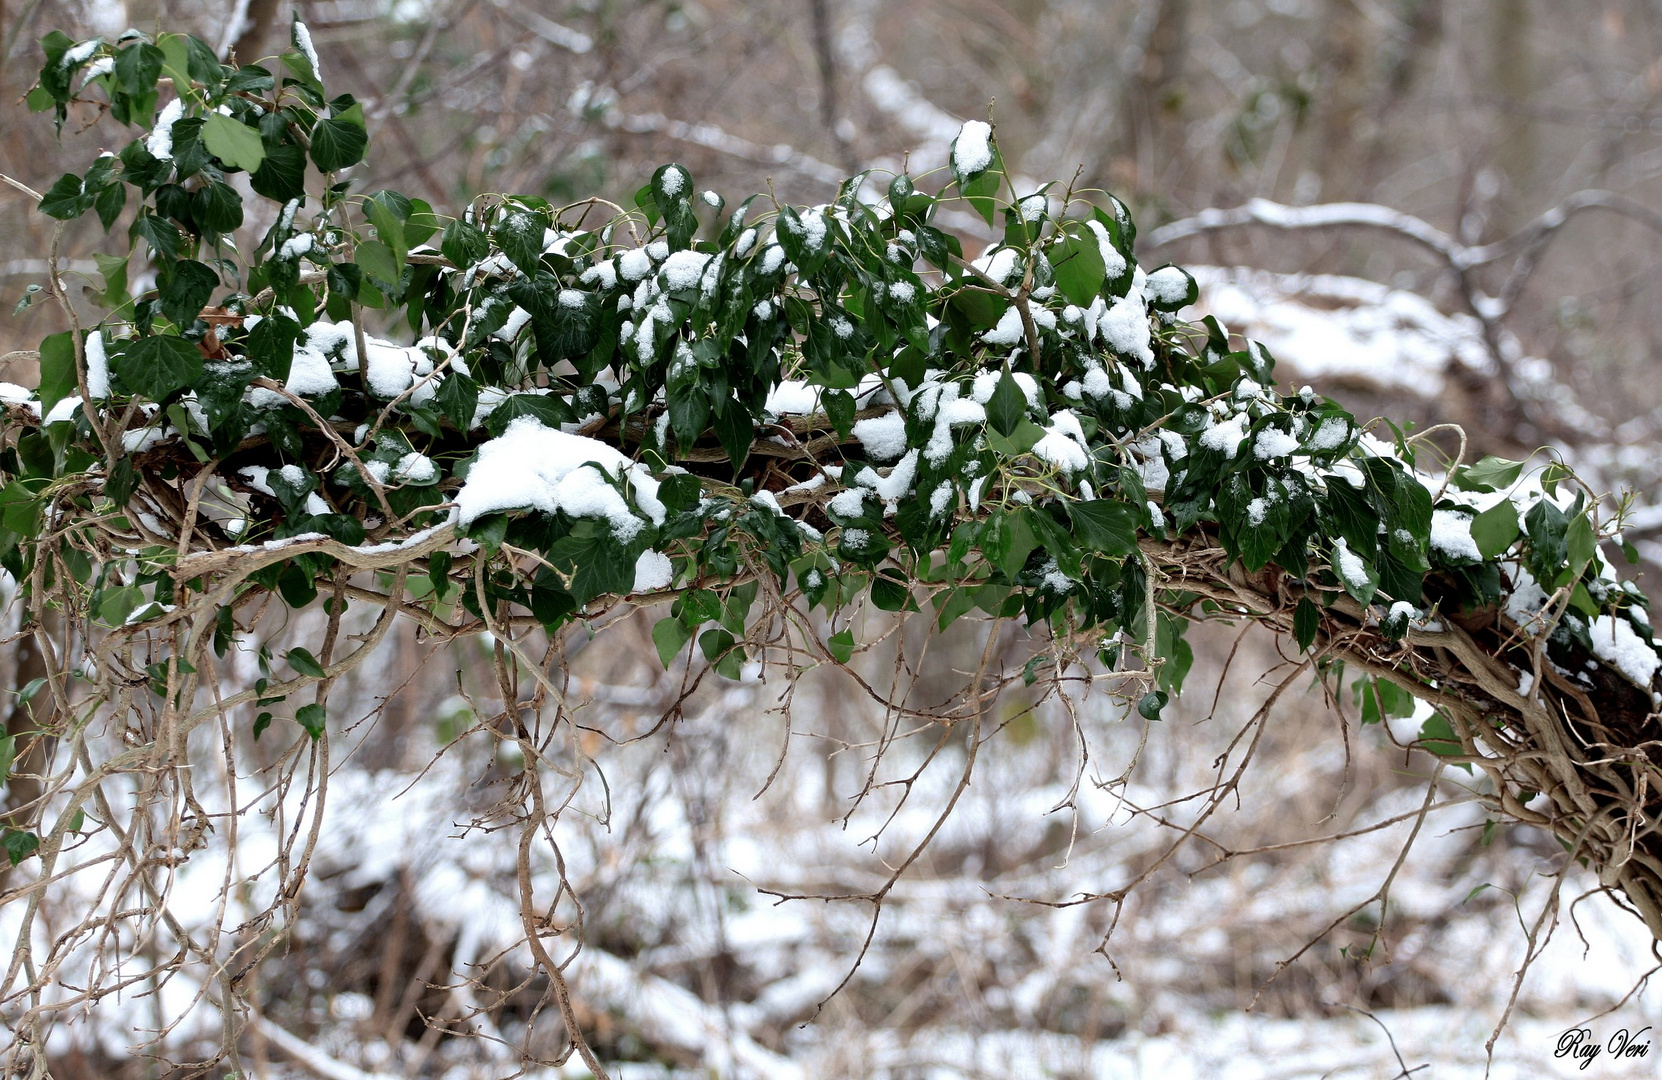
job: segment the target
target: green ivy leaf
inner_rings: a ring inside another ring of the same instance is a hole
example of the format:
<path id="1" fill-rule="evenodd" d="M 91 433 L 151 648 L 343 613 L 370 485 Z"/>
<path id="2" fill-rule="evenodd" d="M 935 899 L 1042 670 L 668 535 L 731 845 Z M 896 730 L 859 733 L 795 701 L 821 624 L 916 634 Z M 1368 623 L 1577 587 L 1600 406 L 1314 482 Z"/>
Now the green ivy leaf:
<path id="1" fill-rule="evenodd" d="M 1456 478 L 1457 486 L 1464 490 L 1479 491 L 1492 491 L 1512 486 L 1520 475 L 1525 463 L 1512 461 L 1490 455 L 1484 457 L 1461 472 Z"/>
<path id="2" fill-rule="evenodd" d="M 1593 559 L 1597 552 L 1597 542 L 1589 511 L 1578 514 L 1569 522 L 1566 532 L 1566 552 L 1569 566 L 1573 574 L 1578 575 Z"/>
<path id="3" fill-rule="evenodd" d="M 1082 308 L 1087 307 L 1098 297 L 1105 282 L 1105 266 L 1096 236 L 1079 223 L 1069 223 L 1064 234 L 1048 253 L 1054 267 L 1057 287 L 1070 302 Z"/>
<path id="4" fill-rule="evenodd" d="M 70 332 L 66 331 L 48 336 L 42 341 L 40 347 L 40 382 L 38 393 L 43 415 L 48 414 L 60 400 L 78 392 L 78 382 L 75 364 L 74 343 Z"/>
<path id="5" fill-rule="evenodd" d="M 40 845 L 40 838 L 32 832 L 7 828 L 0 840 L 0 848 L 4 849 L 11 866 L 15 867 L 36 853 Z"/>
<path id="6" fill-rule="evenodd" d="M 711 628 L 698 637 L 700 649 L 718 674 L 730 679 L 738 680 L 744 656 L 742 648 L 738 646 L 735 638 L 728 630 L 721 628 Z"/>
<path id="7" fill-rule="evenodd" d="M 1169 701 L 1169 696 L 1165 691 L 1156 690 L 1145 694 L 1138 700 L 1137 707 L 1138 714 L 1150 721 L 1158 721 L 1162 719 L 1161 712 Z"/>
<path id="8" fill-rule="evenodd" d="M 304 196 L 305 152 L 297 145 L 286 143 L 266 148 L 265 157 L 261 165 L 250 177 L 250 184 L 257 194 L 282 204 Z"/>
<path id="9" fill-rule="evenodd" d="M 489 253 L 489 243 L 485 234 L 470 224 L 455 218 L 446 225 L 441 238 L 440 249 L 445 258 L 459 268 L 472 267 Z"/>
<path id="10" fill-rule="evenodd" d="M 160 301 L 163 314 L 180 329 L 187 329 L 194 323 L 211 298 L 214 290 L 219 284 L 219 277 L 212 268 L 196 260 L 183 260 L 174 264 L 170 272 L 165 274 L 160 290 Z"/>
<path id="11" fill-rule="evenodd" d="M 135 392 L 152 401 L 159 402 L 172 393 L 196 382 L 203 373 L 203 357 L 196 344 L 179 337 L 168 335 L 156 335 L 132 341 L 111 363 L 124 383 Z"/>
<path id="12" fill-rule="evenodd" d="M 85 191 L 81 178 L 71 173 L 65 173 L 43 194 L 38 206 L 40 212 L 57 219 L 66 221 L 76 219 L 93 206 L 94 196 Z"/>
<path id="13" fill-rule="evenodd" d="M 325 731 L 326 717 L 326 710 L 322 704 L 313 703 L 303 706 L 297 710 L 295 718 L 313 741 L 318 740 Z"/>
<path id="14" fill-rule="evenodd" d="M 397 284 L 403 275 L 395 252 L 387 245 L 378 240 L 368 240 L 358 243 L 354 256 L 355 263 L 369 276 L 390 285 Z"/>
<path id="15" fill-rule="evenodd" d="M 1012 435 L 1021 419 L 1026 416 L 1027 404 L 1026 396 L 1009 371 L 1005 371 L 999 379 L 987 404 L 987 414 L 994 431 L 1007 437 Z"/>
<path id="16" fill-rule="evenodd" d="M 258 170 L 266 158 L 266 151 L 257 129 L 219 111 L 206 115 L 201 137 L 208 150 L 225 165 L 252 173 Z"/>
<path id="17" fill-rule="evenodd" d="M 870 593 L 873 604 L 881 610 L 897 612 L 905 608 L 910 596 L 910 592 L 904 580 L 898 576 L 898 572 L 891 569 L 884 571 L 873 577 L 870 587 Z"/>
<path id="18" fill-rule="evenodd" d="M 1525 517 L 1530 543 L 1526 561 L 1531 573 L 1544 588 L 1551 588 L 1565 566 L 1567 557 L 1566 540 L 1568 522 L 1562 511 L 1548 499 L 1542 499 L 1529 510 Z"/>
<path id="19" fill-rule="evenodd" d="M 690 473 L 677 473 L 664 478 L 659 487 L 658 497 L 669 510 L 677 512 L 691 509 L 697 506 L 702 494 L 702 487 L 698 476 Z"/>
<path id="20" fill-rule="evenodd" d="M 312 678 L 321 679 L 326 677 L 326 671 L 309 650 L 302 647 L 296 647 L 286 652 L 286 659 L 289 664 L 297 673 Z"/>
<path id="21" fill-rule="evenodd" d="M 1016 425 L 1014 431 L 1007 437 L 994 430 L 987 431 L 987 445 L 994 453 L 1003 457 L 1015 457 L 1029 452 L 1045 435 L 1045 430 L 1024 415 Z"/>
<path id="22" fill-rule="evenodd" d="M 1493 506 L 1477 514 L 1471 524 L 1470 530 L 1474 541 L 1484 559 L 1493 559 L 1504 553 L 1518 537 L 1520 531 L 1516 507 L 1509 499 L 1502 499 Z"/>
<path id="23" fill-rule="evenodd" d="M 641 549 L 618 541 L 607 524 L 590 519 L 581 519 L 570 533 L 549 548 L 547 557 L 563 570 L 572 573 L 570 590 L 579 606 L 600 595 L 623 595 L 633 588 L 635 563 Z"/>
<path id="24" fill-rule="evenodd" d="M 516 210 L 506 215 L 497 225 L 494 231 L 496 241 L 501 250 L 517 268 L 527 275 L 536 275 L 543 250 L 544 220 L 540 215 L 521 210 Z"/>
<path id="25" fill-rule="evenodd" d="M 364 207 L 371 223 L 375 227 L 378 239 L 392 251 L 398 270 L 401 275 L 408 249 L 404 232 L 404 220 L 409 214 L 409 201 L 393 192 L 383 191 L 365 201 Z M 396 281 L 396 277 L 387 280 Z"/>
<path id="26" fill-rule="evenodd" d="M 1300 598 L 1294 613 L 1294 634 L 1301 653 L 1308 652 L 1317 634 L 1320 624 L 1320 611 L 1307 595 Z"/>
<path id="27" fill-rule="evenodd" d="M 660 620 L 653 626 L 652 637 L 662 664 L 666 670 L 692 637 L 692 631 L 682 624 L 680 619 L 669 617 Z"/>
<path id="28" fill-rule="evenodd" d="M 94 199 L 94 207 L 101 224 L 107 232 L 113 225 L 119 216 L 126 202 L 126 192 L 124 184 L 118 182 L 110 184 L 97 193 Z"/>
<path id="29" fill-rule="evenodd" d="M 1138 535 L 1136 512 L 1124 503 L 1109 498 L 1090 501 L 1070 503 L 1068 507 L 1074 530 L 1074 536 L 1085 549 L 1114 557 L 1123 557 L 1137 550 Z"/>
<path id="30" fill-rule="evenodd" d="M 362 126 L 339 118 L 319 120 L 311 132 L 310 154 L 313 162 L 321 172 L 332 173 L 356 164 L 363 160 L 368 141 L 367 134 Z"/>
<path id="31" fill-rule="evenodd" d="M 852 656 L 855 644 L 851 631 L 845 629 L 830 636 L 827 642 L 827 649 L 835 661 L 840 664 L 847 664 Z"/>
<path id="32" fill-rule="evenodd" d="M 161 72 L 164 56 L 161 50 L 154 45 L 146 42 L 138 42 L 124 49 L 117 55 L 114 67 L 115 80 L 125 93 L 134 96 L 140 96 L 154 91 Z"/>

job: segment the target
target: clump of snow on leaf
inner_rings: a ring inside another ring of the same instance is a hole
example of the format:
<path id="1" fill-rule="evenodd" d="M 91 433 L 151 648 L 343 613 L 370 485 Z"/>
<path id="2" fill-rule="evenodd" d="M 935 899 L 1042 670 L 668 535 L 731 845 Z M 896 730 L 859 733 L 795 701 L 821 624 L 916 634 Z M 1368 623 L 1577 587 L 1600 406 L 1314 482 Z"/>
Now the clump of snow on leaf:
<path id="1" fill-rule="evenodd" d="M 549 514 L 561 511 L 572 517 L 606 519 L 618 540 L 628 541 L 638 534 L 644 523 L 607 478 L 626 476 L 632 485 L 636 507 L 655 524 L 662 524 L 666 511 L 657 498 L 658 483 L 648 470 L 610 446 L 596 440 L 547 428 L 530 416 L 513 419 L 500 437 L 484 442 L 457 498 L 458 520 L 464 527 L 487 513 L 534 509 Z"/>
<path id="2" fill-rule="evenodd" d="M 892 411 L 879 416 L 863 419 L 854 424 L 852 433 L 860 442 L 868 455 L 877 460 L 886 461 L 898 458 L 906 451 L 905 418 L 900 412 Z"/>
<path id="3" fill-rule="evenodd" d="M 952 152 L 954 169 L 962 176 L 972 176 L 986 170 L 992 162 L 991 127 L 987 122 L 971 120 L 963 125 L 954 143 Z"/>
<path id="4" fill-rule="evenodd" d="M 1451 557 L 1481 562 L 1482 556 L 1471 534 L 1472 516 L 1462 512 L 1447 510 L 1434 510 L 1432 518 L 1430 537 L 1430 547 Z"/>
<path id="5" fill-rule="evenodd" d="M 1157 302 L 1165 304 L 1176 304 L 1184 300 L 1188 295 L 1190 279 L 1184 271 L 1174 266 L 1166 266 L 1149 275 L 1145 287 L 1147 291 Z"/>
<path id="6" fill-rule="evenodd" d="M 1649 689 L 1658 666 L 1662 664 L 1653 645 L 1638 634 L 1627 620 L 1608 615 L 1601 615 L 1592 621 L 1589 632 L 1594 654 L 1616 668 L 1637 685 Z"/>
<path id="7" fill-rule="evenodd" d="M 653 550 L 646 550 L 638 557 L 635 568 L 635 576 L 632 591 L 637 593 L 657 590 L 667 587 L 673 579 L 673 565 L 667 554 Z"/>
<path id="8" fill-rule="evenodd" d="M 183 116 L 183 100 L 176 98 L 163 109 L 146 141 L 146 148 L 153 157 L 164 160 L 172 160 L 172 126 Z"/>

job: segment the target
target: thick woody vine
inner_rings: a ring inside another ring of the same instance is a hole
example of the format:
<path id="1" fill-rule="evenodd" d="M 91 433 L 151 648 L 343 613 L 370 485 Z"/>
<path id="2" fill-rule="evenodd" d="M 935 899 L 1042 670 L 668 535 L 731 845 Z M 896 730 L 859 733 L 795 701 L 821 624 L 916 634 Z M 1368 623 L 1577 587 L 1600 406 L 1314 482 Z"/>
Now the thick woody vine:
<path id="1" fill-rule="evenodd" d="M 299 725 L 291 760 L 326 777 L 332 682 L 370 654 L 396 618 L 439 638 L 490 633 L 506 711 L 491 729 L 524 749 L 522 860 L 547 814 L 544 774 L 570 775 L 539 709 L 560 699 L 562 635 L 632 606 L 670 602 L 651 634 L 666 667 L 687 656 L 688 679 L 742 677 L 752 661 L 790 672 L 852 662 L 858 611 L 914 612 L 943 629 L 966 615 L 1018 621 L 1051 644 L 1022 671 L 995 677 L 984 664 L 959 703 L 919 718 L 976 724 L 1002 685 L 1091 670 L 1151 722 L 1181 688 L 1190 657 L 1183 629 L 1198 618 L 1252 619 L 1282 633 L 1325 679 L 1362 676 L 1364 720 L 1431 705 L 1418 745 L 1467 770 L 1493 812 L 1551 831 L 1662 938 L 1655 649 L 1644 595 L 1616 572 L 1621 508 L 1557 465 L 1442 459 L 1433 444 L 1311 394 L 1277 392 L 1271 355 L 1216 323 L 1179 320 L 1197 289 L 1181 268 L 1139 266 L 1132 217 L 1113 196 L 1055 185 L 1017 191 L 986 122 L 963 126 L 946 176 L 853 176 L 830 204 L 802 208 L 755 195 L 732 207 L 675 163 L 659 168 L 629 206 L 481 195 L 454 218 L 397 191 L 362 191 L 352 175 L 369 146 L 360 104 L 326 92 L 303 25 L 271 65 L 224 66 L 201 41 L 176 35 L 79 42 L 53 33 L 29 108 L 56 116 L 96 107 L 140 134 L 35 197 L 58 222 L 48 281 L 25 302 L 56 302 L 69 328 L 39 343 L 39 388 L 1 387 L 0 554 L 48 673 L 18 690 L 45 720 L 0 757 L 49 746 L 40 795 L 12 816 L 1 843 L 15 868 L 0 903 L 24 909 L 0 1005 L 25 1055 L 57 1015 L 54 978 L 91 933 L 31 955 L 31 924 L 55 875 L 110 871 L 75 861 L 93 832 L 131 870 L 129 904 L 154 893 L 157 867 L 188 858 L 208 824 L 192 791 L 186 741 L 208 724 L 232 760 L 238 738 Z M 234 1048 L 239 977 L 271 946 L 185 936 Z M 90 315 L 58 264 L 66 225 L 93 214 L 108 232 Z M 553 936 L 522 872 L 526 940 L 584 1057 Z M 322 612 L 321 638 L 277 655 L 253 628 L 274 609 Z M 109 805 L 104 780 L 137 774 L 171 831 Z M 943 209 L 972 210 L 1002 237 L 972 260 L 938 219 Z M 282 862 L 273 922 L 300 892 L 308 849 L 305 835 Z M 231 678 L 231 653 L 253 654 L 262 675 L 249 687 Z M 907 708 L 862 680 L 886 708 Z"/>

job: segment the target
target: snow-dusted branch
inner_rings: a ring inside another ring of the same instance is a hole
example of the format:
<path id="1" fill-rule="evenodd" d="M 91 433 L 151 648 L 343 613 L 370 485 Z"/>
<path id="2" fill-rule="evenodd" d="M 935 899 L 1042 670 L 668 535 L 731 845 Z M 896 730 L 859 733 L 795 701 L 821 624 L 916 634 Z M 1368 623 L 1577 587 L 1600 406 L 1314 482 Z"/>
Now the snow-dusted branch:
<path id="1" fill-rule="evenodd" d="M 1382 229 L 1410 239 L 1438 254 L 1454 269 L 1462 271 L 1475 264 L 1470 260 L 1473 250 L 1421 219 L 1377 204 L 1348 202 L 1295 207 L 1256 197 L 1239 207 L 1225 209 L 1211 208 L 1153 230 L 1143 241 L 1148 248 L 1156 248 L 1208 232 L 1252 224 L 1287 230 L 1356 227 Z"/>

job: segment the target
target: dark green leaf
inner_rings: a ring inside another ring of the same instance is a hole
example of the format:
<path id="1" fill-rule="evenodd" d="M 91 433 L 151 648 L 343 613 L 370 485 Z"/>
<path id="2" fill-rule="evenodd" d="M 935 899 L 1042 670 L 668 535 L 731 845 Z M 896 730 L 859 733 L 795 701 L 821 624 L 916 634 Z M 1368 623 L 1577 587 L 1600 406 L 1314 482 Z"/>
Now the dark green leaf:
<path id="1" fill-rule="evenodd" d="M 78 392 L 78 382 L 75 364 L 74 342 L 70 332 L 66 331 L 46 337 L 40 344 L 40 382 L 38 393 L 43 415 L 48 414 L 59 401 Z"/>
<path id="2" fill-rule="evenodd" d="M 857 410 L 856 402 L 853 396 L 845 390 L 836 389 L 822 391 L 821 404 L 833 427 L 842 439 L 848 439 L 852 430 Z"/>
<path id="3" fill-rule="evenodd" d="M 1137 549 L 1137 513 L 1126 504 L 1110 499 L 1099 499 L 1091 501 L 1070 503 L 1069 508 L 1076 539 L 1083 548 L 1115 557 L 1129 555 Z"/>
<path id="4" fill-rule="evenodd" d="M 66 172 L 43 195 L 37 207 L 42 213 L 60 220 L 71 220 L 78 217 L 92 207 L 94 199 L 93 195 L 85 192 L 80 177 Z"/>
<path id="5" fill-rule="evenodd" d="M 748 454 L 755 436 L 755 421 L 741 403 L 734 399 L 730 398 L 725 401 L 723 411 L 715 417 L 714 430 L 735 470 L 741 468 Z"/>
<path id="6" fill-rule="evenodd" d="M 286 143 L 268 148 L 263 162 L 250 178 L 250 184 L 256 193 L 280 203 L 304 197 L 305 153 L 298 145 Z"/>
<path id="7" fill-rule="evenodd" d="M 315 742 L 325 732 L 326 716 L 326 710 L 322 704 L 313 703 L 303 706 L 297 710 L 295 719 Z"/>
<path id="8" fill-rule="evenodd" d="M 1568 522 L 1561 510 L 1548 499 L 1542 499 L 1526 513 L 1526 525 L 1530 540 L 1528 563 L 1531 572 L 1544 588 L 1551 588 L 1565 564 L 1567 556 L 1566 537 Z"/>
<path id="9" fill-rule="evenodd" d="M 229 233 L 241 226 L 244 217 L 241 196 L 231 187 L 223 182 L 214 181 L 200 188 L 193 194 L 192 211 L 197 222 L 206 230 L 222 234 Z"/>
<path id="10" fill-rule="evenodd" d="M 893 571 L 886 571 L 874 577 L 871 583 L 870 592 L 873 604 L 881 610 L 896 612 L 902 610 L 910 596 L 906 583 Z"/>
<path id="11" fill-rule="evenodd" d="M 1012 435 L 1021 419 L 1025 418 L 1027 407 L 1027 398 L 1010 372 L 1006 371 L 1000 378 L 987 404 L 987 415 L 994 430 L 1005 436 Z"/>
<path id="12" fill-rule="evenodd" d="M 160 301 L 163 314 L 180 329 L 187 329 L 195 322 L 203 308 L 207 305 L 219 283 L 218 275 L 206 264 L 193 260 L 183 260 L 173 265 L 170 272 L 165 274 L 160 290 Z"/>
<path id="13" fill-rule="evenodd" d="M 311 652 L 302 647 L 295 647 L 286 654 L 287 663 L 299 674 L 312 678 L 321 679 L 327 677 L 324 669 Z"/>
<path id="14" fill-rule="evenodd" d="M 310 151 L 313 162 L 321 172 L 330 173 L 356 164 L 362 160 L 367 146 L 367 135 L 363 127 L 343 119 L 328 119 L 318 121 L 311 133 Z"/>
<path id="15" fill-rule="evenodd" d="M 124 383 L 135 392 L 153 401 L 160 402 L 170 394 L 194 383 L 201 377 L 203 368 L 202 354 L 196 344 L 176 336 L 157 335 L 132 341 L 112 363 Z"/>
<path id="16" fill-rule="evenodd" d="M 446 225 L 441 238 L 441 251 L 446 259 L 459 268 L 471 267 L 486 256 L 489 250 L 489 242 L 485 235 L 471 224 L 455 219 Z"/>
<path id="17" fill-rule="evenodd" d="M 472 418 L 477 410 L 479 395 L 478 384 L 469 376 L 451 369 L 446 375 L 436 391 L 435 400 L 441 411 L 460 430 L 467 430 L 472 425 Z"/>
<path id="18" fill-rule="evenodd" d="M 1098 297 L 1105 282 L 1105 266 L 1096 236 L 1087 229 L 1072 223 L 1068 230 L 1050 250 L 1049 257 L 1054 267 L 1057 287 L 1070 302 L 1081 307 L 1087 307 Z"/>
<path id="19" fill-rule="evenodd" d="M 107 231 L 112 227 L 124 207 L 126 199 L 126 189 L 124 184 L 118 182 L 110 184 L 97 193 L 94 199 L 94 208 L 103 227 Z"/>
<path id="20" fill-rule="evenodd" d="M 15 867 L 36 853 L 40 845 L 40 837 L 30 832 L 8 828 L 0 840 L 0 848 L 4 849 L 11 866 Z"/>
<path id="21" fill-rule="evenodd" d="M 696 507 L 701 497 L 701 486 L 698 476 L 690 473 L 678 473 L 665 477 L 659 486 L 658 497 L 670 511 L 678 512 Z"/>
<path id="22" fill-rule="evenodd" d="M 1320 624 L 1320 612 L 1318 607 L 1306 596 L 1301 598 L 1294 611 L 1294 634 L 1301 653 L 1308 652 L 1317 634 Z"/>
<path id="23" fill-rule="evenodd" d="M 494 232 L 497 245 L 515 266 L 527 275 L 536 275 L 543 248 L 544 220 L 540 215 L 517 209 L 505 216 L 497 225 Z"/>
<path id="24" fill-rule="evenodd" d="M 149 244 L 158 261 L 170 261 L 179 257 L 180 237 L 178 230 L 172 223 L 157 215 L 141 211 L 131 227 L 133 235 L 144 238 Z"/>
<path id="25" fill-rule="evenodd" d="M 1138 714 L 1150 721 L 1161 721 L 1161 712 L 1169 701 L 1169 695 L 1163 691 L 1156 690 L 1145 694 L 1138 701 L 1137 708 Z"/>
<path id="26" fill-rule="evenodd" d="M 607 525 L 585 518 L 566 536 L 548 550 L 549 559 L 563 570 L 572 573 L 570 591 L 579 606 L 598 596 L 612 594 L 621 595 L 631 591 L 635 578 L 635 565 L 640 549 L 618 542 Z"/>

